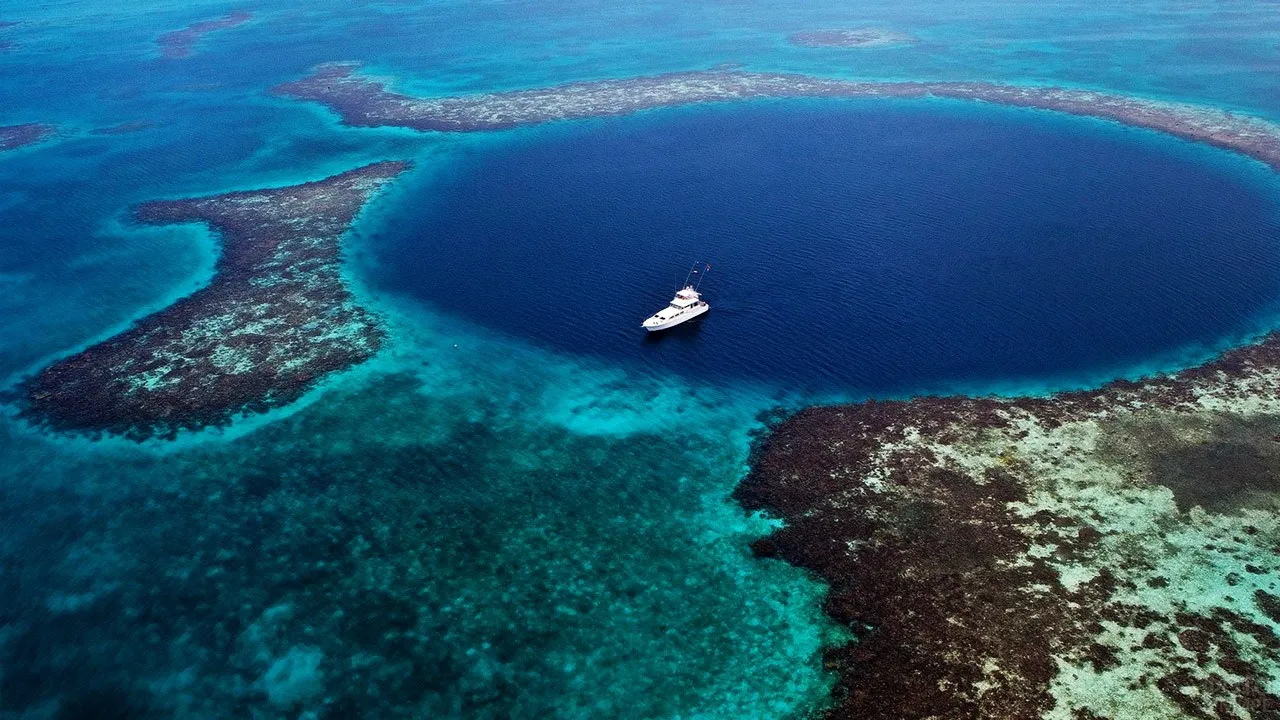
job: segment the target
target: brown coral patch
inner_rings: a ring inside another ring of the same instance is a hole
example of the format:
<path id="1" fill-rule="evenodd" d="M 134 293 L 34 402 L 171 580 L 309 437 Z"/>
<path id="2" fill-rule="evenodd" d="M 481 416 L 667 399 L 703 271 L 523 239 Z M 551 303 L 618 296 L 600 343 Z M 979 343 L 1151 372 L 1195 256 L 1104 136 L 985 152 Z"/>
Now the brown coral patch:
<path id="1" fill-rule="evenodd" d="M 93 135 L 119 135 L 128 134 L 145 131 L 158 127 L 159 123 L 147 120 L 139 120 L 126 122 L 104 127 L 96 128 L 90 131 Z"/>
<path id="2" fill-rule="evenodd" d="M 985 82 L 908 82 L 852 81 L 797 74 L 751 72 L 721 69 L 570 83 L 553 87 L 451 97 L 417 98 L 390 91 L 386 82 L 360 75 L 356 64 L 334 63 L 315 67 L 309 76 L 274 87 L 273 94 L 321 103 L 336 112 L 347 125 L 364 127 L 393 126 L 422 130 L 465 131 L 493 130 L 577 118 L 617 116 L 654 108 L 772 98 L 947 98 L 1047 110 L 1104 119 L 1153 130 L 1239 152 L 1280 168 L 1280 128 L 1266 120 L 1208 107 L 1158 101 L 1110 93 L 1044 86 L 1022 86 Z"/>
<path id="3" fill-rule="evenodd" d="M 253 18 L 249 12 L 235 12 L 219 18 L 196 22 L 182 29 L 164 33 L 157 40 L 162 56 L 166 59 L 183 59 L 191 56 L 198 41 L 209 33 L 243 24 Z"/>
<path id="4" fill-rule="evenodd" d="M 5 126 L 0 126 L 0 152 L 16 149 L 41 142 L 56 134 L 56 128 L 51 125 L 39 123 L 24 124 Z"/>
<path id="5" fill-rule="evenodd" d="M 1280 662 L 1280 640 L 1271 627 L 1226 604 L 1204 611 L 1158 612 L 1118 597 L 1148 588 L 1178 594 L 1155 558 L 1130 558 L 1112 572 L 1105 561 L 1090 581 L 1068 586 L 1059 575 L 1060 563 L 1079 565 L 1097 553 L 1108 537 L 1088 519 L 1105 520 L 1092 509 L 1072 518 L 1035 505 L 1028 489 L 1052 487 L 1012 447 L 1034 427 L 1041 432 L 1074 424 L 1096 428 L 1098 438 L 1061 448 L 1063 456 L 1085 457 L 1133 476 L 1134 487 L 1168 486 L 1181 506 L 1199 505 L 1215 513 L 1235 513 L 1280 495 L 1280 452 L 1272 438 L 1280 432 L 1280 418 L 1202 410 L 1198 398 L 1235 399 L 1274 388 L 1280 340 L 1273 334 L 1194 369 L 1139 381 L 1117 381 L 1097 390 L 1018 398 L 933 397 L 804 409 L 779 423 L 756 445 L 750 473 L 734 493 L 745 508 L 769 510 L 786 520 L 783 527 L 754 545 L 756 552 L 814 570 L 832 585 L 825 611 L 855 632 L 856 642 L 829 650 L 829 666 L 840 675 L 830 718 L 1036 718 L 1057 704 L 1052 688 L 1062 662 L 1103 675 L 1119 667 L 1130 647 L 1115 644 L 1106 627 L 1129 628 L 1132 650 L 1160 654 L 1143 683 L 1188 717 L 1277 717 L 1280 699 L 1266 690 L 1270 669 Z M 1280 600 L 1260 590 L 1251 599 L 1272 622 L 1280 616 Z M 945 450 L 966 453 L 974 465 L 955 464 L 939 456 Z M 1258 529 L 1249 524 L 1230 543 L 1257 542 Z M 1264 571 L 1251 564 L 1245 574 L 1227 572 L 1225 586 Z M 1068 708 L 1076 716 L 1091 717 L 1092 709 Z M 1209 542 L 1205 552 L 1228 552 Z"/>
<path id="6" fill-rule="evenodd" d="M 857 642 L 828 651 L 828 665 L 841 671 L 832 717 L 885 718 L 966 717 L 1037 717 L 1054 705 L 1046 690 L 1057 671 L 1050 654 L 1071 642 L 1083 646 L 1086 633 L 1067 605 L 1055 571 L 1042 561 L 1014 563 L 1027 555 L 1032 538 L 1013 514 L 1013 504 L 1027 499 L 1016 470 L 996 470 L 978 478 L 934 466 L 934 459 L 916 448 L 885 450 L 902 442 L 914 411 L 945 408 L 981 427 L 1004 424 L 979 403 L 926 398 L 912 403 L 880 403 L 805 410 L 781 425 L 758 452 L 754 469 L 735 494 L 747 508 L 784 509 L 787 525 L 756 545 L 757 551 L 817 571 L 833 585 L 824 610 L 856 631 Z M 1069 594 L 1074 602 L 1095 605 L 1105 602 L 1113 590 L 1105 578 Z M 885 491 L 857 487 L 849 480 L 874 468 L 887 472 Z M 1115 662 L 1111 650 L 1095 643 L 1088 648 L 1089 660 L 1105 667 Z M 1058 518 L 1047 512 L 1033 521 L 1038 531 L 1057 535 Z"/>
<path id="7" fill-rule="evenodd" d="M 384 334 L 369 313 L 355 303 L 340 275 L 340 238 L 368 199 L 409 166 L 402 162 L 380 162 L 319 181 L 284 188 L 232 193 L 205 198 L 146 203 L 136 210 L 139 221 L 151 224 L 203 222 L 222 234 L 222 250 L 211 284 L 166 308 L 139 320 L 128 330 L 46 367 L 22 384 L 22 416 L 59 431 L 116 433 L 137 439 L 225 423 L 242 412 L 258 412 L 296 400 L 322 377 L 366 360 L 379 348 Z"/>

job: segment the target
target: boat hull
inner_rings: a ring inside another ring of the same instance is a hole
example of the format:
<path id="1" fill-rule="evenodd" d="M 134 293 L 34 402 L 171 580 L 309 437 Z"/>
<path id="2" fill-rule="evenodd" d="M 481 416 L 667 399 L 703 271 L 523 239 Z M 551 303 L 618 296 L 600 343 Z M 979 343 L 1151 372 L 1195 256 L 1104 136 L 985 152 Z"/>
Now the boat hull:
<path id="1" fill-rule="evenodd" d="M 660 324 L 652 325 L 645 323 L 643 326 L 647 332 L 658 332 L 669 329 L 690 321 L 705 314 L 710 309 L 708 304 L 700 307 Z"/>

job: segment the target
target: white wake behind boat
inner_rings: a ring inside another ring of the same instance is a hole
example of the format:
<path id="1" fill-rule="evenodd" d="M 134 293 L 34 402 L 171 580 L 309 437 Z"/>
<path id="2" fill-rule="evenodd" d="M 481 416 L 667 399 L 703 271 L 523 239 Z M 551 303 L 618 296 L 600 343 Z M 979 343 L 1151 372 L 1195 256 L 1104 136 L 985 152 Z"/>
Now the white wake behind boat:
<path id="1" fill-rule="evenodd" d="M 698 291 L 702 274 L 694 267 L 686 279 L 685 286 L 675 294 L 674 298 L 667 306 L 643 321 L 642 325 L 646 331 L 653 332 L 669 329 L 709 312 L 710 306 L 701 297 Z M 695 284 L 690 284 L 689 279 L 696 275 L 700 276 Z M 704 270 L 709 270 L 710 266 L 706 265 Z"/>

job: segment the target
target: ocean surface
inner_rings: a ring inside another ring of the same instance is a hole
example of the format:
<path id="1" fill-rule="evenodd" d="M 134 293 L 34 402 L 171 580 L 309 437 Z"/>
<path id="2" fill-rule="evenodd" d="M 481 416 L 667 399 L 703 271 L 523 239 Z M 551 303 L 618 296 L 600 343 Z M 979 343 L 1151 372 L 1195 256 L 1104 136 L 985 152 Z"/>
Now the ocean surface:
<path id="1" fill-rule="evenodd" d="M 768 103 L 672 110 L 522 132 L 464 157 L 410 194 L 370 243 L 378 286 L 423 300 L 433 307 L 567 354 L 592 356 L 653 375 L 673 373 L 708 382 L 743 380 L 794 390 L 879 396 L 1003 380 L 1043 381 L 1102 370 L 1121 375 L 1137 366 L 1266 321 L 1280 298 L 1280 210 L 1264 169 L 1211 162 L 1215 151 L 1101 123 L 1045 118 L 1039 113 L 938 102 L 830 101 Z M 712 264 L 701 286 L 715 313 L 667 334 L 637 334 L 638 320 L 664 306 L 698 259 Z"/>
<path id="2" fill-rule="evenodd" d="M 1278 324 L 1277 182 L 1260 164 L 1199 145 L 1088 119 L 945 103 L 760 103 L 674 110 L 473 136 L 343 127 L 325 109 L 270 97 L 267 89 L 323 61 L 358 60 L 416 94 L 480 92 L 722 65 L 857 78 L 1043 82 L 1212 104 L 1280 120 L 1280 9 L 1271 3 L 761 2 L 140 2 L 1 3 L 0 98 L 0 124 L 54 122 L 61 132 L 52 142 L 0 155 L 0 376 L 8 386 L 48 361 L 107 335 L 208 281 L 218 238 L 195 227 L 136 228 L 127 211 L 137 201 L 313 180 L 376 159 L 414 159 L 417 169 L 369 207 L 347 240 L 349 280 L 392 333 L 386 351 L 290 407 L 219 430 L 148 443 L 47 435 L 5 414 L 0 420 L 0 718 L 139 717 L 798 718 L 822 706 L 830 686 L 820 649 L 840 636 L 820 615 L 821 586 L 792 567 L 752 558 L 747 545 L 770 526 L 728 502 L 765 411 L 822 400 L 946 391 L 1048 391 L 1188 365 Z M 715 309 L 698 325 L 655 341 L 641 336 L 637 322 L 663 304 L 695 258 L 713 265 L 703 287 Z M 919 44 L 862 50 L 790 47 L 790 31 L 878 25 L 917 35 Z M 244 8 L 254 20 L 204 37 L 187 60 L 162 60 L 154 40 L 161 33 Z M 127 134 L 95 135 L 91 130 L 138 122 Z"/>

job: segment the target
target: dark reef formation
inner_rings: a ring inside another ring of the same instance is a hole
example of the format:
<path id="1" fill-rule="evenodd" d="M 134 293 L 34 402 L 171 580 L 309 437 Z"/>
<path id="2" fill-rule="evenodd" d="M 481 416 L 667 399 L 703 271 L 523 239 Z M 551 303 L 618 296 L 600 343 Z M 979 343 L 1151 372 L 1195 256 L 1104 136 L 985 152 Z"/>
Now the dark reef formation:
<path id="1" fill-rule="evenodd" d="M 107 136 L 128 134 L 145 131 L 159 126 L 159 123 L 153 121 L 139 120 L 120 123 L 115 125 L 102 127 L 91 130 L 91 134 Z"/>
<path id="2" fill-rule="evenodd" d="M 340 238 L 368 199 L 409 166 L 405 162 L 381 162 L 315 182 L 283 188 L 229 193 L 210 197 L 145 203 L 135 211 L 140 222 L 154 224 L 203 222 L 222 234 L 222 249 L 211 284 L 136 323 L 126 331 L 46 367 L 22 384 L 22 415 L 58 431 L 109 432 L 139 439 L 225 423 L 241 412 L 258 412 L 295 400 L 323 376 L 366 360 L 379 348 L 384 333 L 365 310 L 357 305 L 339 275 Z"/>
<path id="3" fill-rule="evenodd" d="M 51 125 L 39 123 L 30 123 L 8 126 L 0 126 L 0 152 L 11 150 L 38 143 L 50 138 L 56 134 L 56 128 Z"/>
<path id="4" fill-rule="evenodd" d="M 18 45 L 12 41 L 4 39 L 0 39 L 0 53 L 5 53 L 17 49 Z M 0 31 L 2 31 L 19 24 L 20 23 L 9 21 L 4 21 L 0 20 Z"/>
<path id="5" fill-rule="evenodd" d="M 253 16 L 246 12 L 235 12 L 219 18 L 196 22 L 180 30 L 164 33 L 157 39 L 162 57 L 166 59 L 182 59 L 192 56 L 195 44 L 204 36 L 212 32 L 233 27 L 249 21 Z"/>
<path id="6" fill-rule="evenodd" d="M 787 38 L 792 45 L 804 47 L 846 47 L 850 48 L 881 47 L 916 43 L 918 39 L 908 34 L 880 28 L 860 28 L 852 29 L 814 30 L 794 33 Z"/>
<path id="7" fill-rule="evenodd" d="M 1019 398 L 933 397 L 805 409 L 780 423 L 756 451 L 752 471 L 735 493 L 742 505 L 779 514 L 787 524 L 753 546 L 759 555 L 780 558 L 818 573 L 831 584 L 825 611 L 854 630 L 857 641 L 828 651 L 828 665 L 841 675 L 830 718 L 1033 718 L 1055 709 L 1055 717 L 1280 718 L 1280 697 L 1274 692 L 1280 660 L 1280 565 L 1275 554 L 1280 545 L 1280 384 L 1280 333 L 1196 368 L 1140 381 L 1117 381 L 1098 390 Z"/>
<path id="8" fill-rule="evenodd" d="M 1280 168 L 1280 127 L 1266 120 L 1210 107 L 1145 99 L 1094 91 L 1037 86 L 1019 86 L 982 82 L 860 82 L 791 74 L 732 71 L 697 71 L 621 79 L 579 82 L 549 88 L 442 98 L 415 98 L 389 91 L 385 81 L 357 74 L 358 65 L 340 63 L 320 66 L 308 77 L 278 86 L 272 91 L 279 95 L 322 103 L 338 113 L 346 125 L 367 127 L 394 126 L 423 130 L 456 131 L 494 130 L 561 120 L 622 115 L 653 108 L 768 98 L 945 98 L 1041 109 L 1116 121 L 1127 125 L 1146 128 L 1240 152 Z"/>

